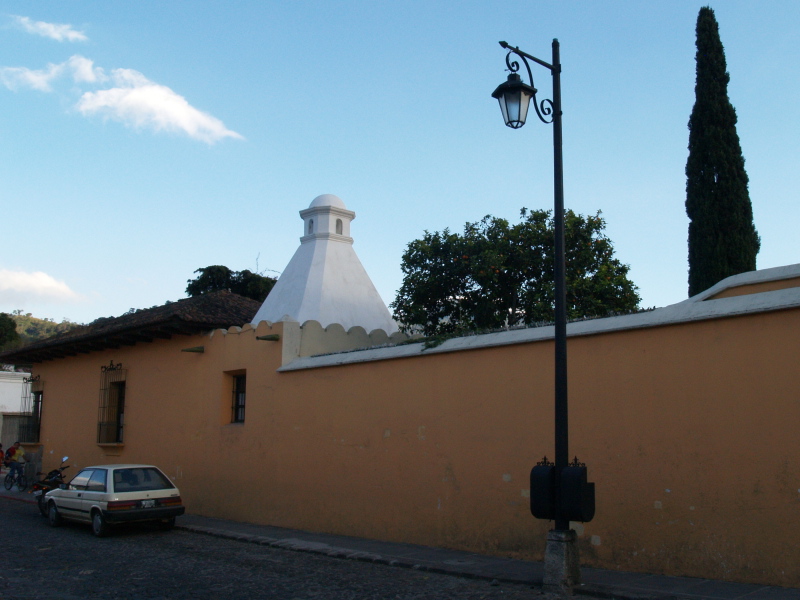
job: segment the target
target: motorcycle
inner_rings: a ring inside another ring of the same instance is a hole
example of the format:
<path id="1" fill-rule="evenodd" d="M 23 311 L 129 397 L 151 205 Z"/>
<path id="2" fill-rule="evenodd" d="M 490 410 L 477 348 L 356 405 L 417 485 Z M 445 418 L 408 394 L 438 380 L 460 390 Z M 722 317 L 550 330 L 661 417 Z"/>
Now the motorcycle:
<path id="1" fill-rule="evenodd" d="M 43 516 L 47 516 L 46 493 L 57 488 L 64 483 L 63 471 L 70 466 L 63 464 L 68 460 L 69 456 L 64 456 L 60 467 L 52 470 L 45 475 L 41 480 L 34 483 L 29 493 L 33 493 L 37 500 L 37 504 L 40 511 Z M 41 471 L 36 476 L 42 476 Z"/>

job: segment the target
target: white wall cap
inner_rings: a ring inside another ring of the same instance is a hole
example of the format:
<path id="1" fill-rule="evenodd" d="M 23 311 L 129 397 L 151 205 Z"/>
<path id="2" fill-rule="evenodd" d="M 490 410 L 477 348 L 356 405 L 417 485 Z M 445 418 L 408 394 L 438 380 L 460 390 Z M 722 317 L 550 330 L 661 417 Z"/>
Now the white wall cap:
<path id="1" fill-rule="evenodd" d="M 789 265 L 747 272 L 731 276 L 722 280 L 713 286 L 702 292 L 678 304 L 703 301 L 720 293 L 725 290 L 742 286 L 775 281 L 800 277 L 800 263 Z"/>
<path id="2" fill-rule="evenodd" d="M 747 315 L 780 310 L 800 308 L 800 287 L 795 287 L 711 300 L 704 299 L 732 287 L 800 277 L 800 264 L 740 274 L 723 280 L 708 290 L 684 301 L 662 308 L 626 315 L 572 322 L 567 325 L 567 335 L 571 337 L 601 334 L 628 330 L 667 326 L 690 322 Z M 425 349 L 422 343 L 385 347 L 320 356 L 303 357 L 277 370 L 288 371 L 407 357 L 543 341 L 554 339 L 554 325 L 534 328 L 516 329 L 485 334 L 452 338 L 433 348 Z"/>

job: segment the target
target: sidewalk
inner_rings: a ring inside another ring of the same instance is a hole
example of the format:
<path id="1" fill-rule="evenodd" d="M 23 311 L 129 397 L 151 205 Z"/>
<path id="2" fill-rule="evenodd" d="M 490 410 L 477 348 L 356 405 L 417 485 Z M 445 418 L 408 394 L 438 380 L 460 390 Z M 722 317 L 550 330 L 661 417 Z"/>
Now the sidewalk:
<path id="1" fill-rule="evenodd" d="M 350 559 L 460 576 L 541 586 L 543 574 L 543 563 L 502 558 L 451 550 L 400 543 L 386 542 L 230 521 L 191 514 L 187 514 L 177 519 L 177 528 L 201 534 L 297 551 L 311 552 L 339 558 Z M 800 589 L 735 583 L 705 579 L 622 572 L 583 567 L 581 571 L 583 583 L 575 592 L 581 595 L 638 600 L 646 598 L 671 598 L 733 600 L 800 600 Z M 0 496 L 13 500 L 34 503 L 32 495 L 0 487 Z"/>

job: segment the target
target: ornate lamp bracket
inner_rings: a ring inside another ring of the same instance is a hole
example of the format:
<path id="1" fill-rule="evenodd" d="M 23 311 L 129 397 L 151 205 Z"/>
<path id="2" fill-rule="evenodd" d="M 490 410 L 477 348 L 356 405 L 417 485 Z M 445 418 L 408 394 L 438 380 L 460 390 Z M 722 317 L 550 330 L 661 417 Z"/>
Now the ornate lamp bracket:
<path id="1" fill-rule="evenodd" d="M 539 118 L 543 123 L 548 124 L 552 123 L 554 118 L 553 109 L 553 101 L 549 99 L 545 99 L 538 101 L 535 94 L 536 90 L 533 79 L 529 63 L 529 60 L 541 65 L 553 72 L 556 69 L 550 64 L 522 51 L 517 47 L 510 46 L 507 42 L 502 41 L 498 43 L 505 49 L 509 51 L 506 56 L 506 64 L 510 73 L 518 73 L 520 68 L 519 62 L 512 59 L 512 54 L 518 56 L 522 61 L 526 69 L 528 75 L 530 87 L 534 89 L 532 103 Z"/>

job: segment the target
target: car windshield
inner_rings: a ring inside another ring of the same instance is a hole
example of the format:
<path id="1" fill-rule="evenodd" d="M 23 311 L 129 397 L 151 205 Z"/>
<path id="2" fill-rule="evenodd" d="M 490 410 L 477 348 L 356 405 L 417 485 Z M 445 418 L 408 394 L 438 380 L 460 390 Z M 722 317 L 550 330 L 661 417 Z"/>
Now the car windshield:
<path id="1" fill-rule="evenodd" d="M 114 488 L 115 492 L 127 492 L 172 489 L 175 487 L 164 474 L 154 467 L 134 467 L 130 468 L 123 468 L 114 470 Z"/>

